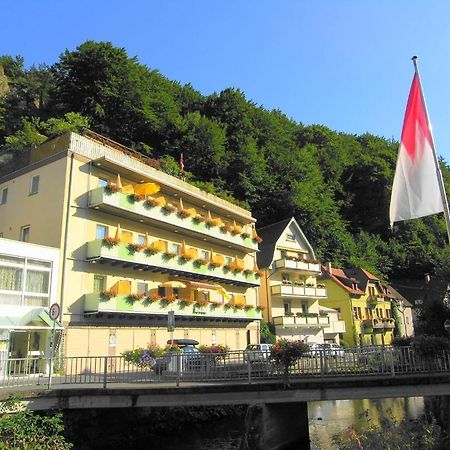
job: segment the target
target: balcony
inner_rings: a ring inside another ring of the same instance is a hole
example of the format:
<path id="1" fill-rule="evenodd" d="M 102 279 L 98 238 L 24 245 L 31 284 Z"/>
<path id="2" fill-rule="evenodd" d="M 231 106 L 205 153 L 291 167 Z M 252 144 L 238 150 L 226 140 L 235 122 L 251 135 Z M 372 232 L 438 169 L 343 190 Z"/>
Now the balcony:
<path id="1" fill-rule="evenodd" d="M 242 234 L 234 234 L 222 229 L 217 226 L 210 226 L 204 222 L 198 222 L 192 217 L 182 217 L 176 212 L 176 208 L 172 211 L 164 210 L 162 203 L 158 205 L 152 206 L 142 201 L 134 201 L 131 196 L 120 192 L 108 194 L 103 187 L 99 187 L 90 191 L 90 207 L 109 213 L 123 216 L 132 220 L 145 220 L 145 222 L 159 227 L 183 230 L 183 234 L 197 238 L 206 238 L 217 243 L 219 245 L 230 245 L 236 249 L 247 252 L 258 251 L 258 243 L 250 237 L 243 237 Z"/>
<path id="2" fill-rule="evenodd" d="M 249 287 L 260 286 L 259 278 L 251 271 L 248 272 L 235 270 L 231 270 L 224 266 L 220 267 L 215 267 L 210 264 L 199 264 L 198 260 L 194 261 L 188 261 L 176 255 L 171 255 L 164 253 L 148 254 L 141 251 L 132 251 L 129 246 L 122 244 L 111 246 L 105 246 L 101 239 L 88 242 L 87 249 L 87 260 L 91 262 L 102 264 L 110 264 L 113 266 L 120 266 L 137 270 L 164 273 L 177 276 L 183 276 L 194 279 L 209 280 L 240 286 Z"/>
<path id="3" fill-rule="evenodd" d="M 304 261 L 293 260 L 285 258 L 284 259 L 276 260 L 274 264 L 275 269 L 290 270 L 294 270 L 302 274 L 309 275 L 313 274 L 318 275 L 321 273 L 320 263 L 312 263 Z"/>
<path id="4" fill-rule="evenodd" d="M 106 313 L 110 314 L 117 313 L 123 314 L 146 315 L 166 320 L 168 311 L 175 310 L 175 316 L 187 320 L 211 320 L 238 321 L 243 322 L 263 319 L 261 312 L 252 307 L 247 309 L 243 308 L 228 307 L 222 304 L 215 304 L 211 303 L 205 306 L 189 305 L 184 304 L 178 300 L 171 303 L 166 303 L 163 301 L 133 300 L 127 295 L 117 295 L 109 299 L 103 298 L 101 294 L 97 293 L 85 294 L 84 305 L 84 310 L 85 314 L 91 314 Z"/>
<path id="5" fill-rule="evenodd" d="M 380 319 L 364 319 L 362 323 L 363 326 L 365 331 L 371 333 L 369 332 L 376 331 L 383 331 L 384 329 L 384 324 L 382 320 Z"/>
<path id="6" fill-rule="evenodd" d="M 326 328 L 330 326 L 330 321 L 328 316 L 317 316 L 313 315 L 309 316 L 295 316 L 279 316 L 273 317 L 273 322 L 275 327 L 290 328 Z"/>
<path id="7" fill-rule="evenodd" d="M 309 298 L 326 298 L 327 296 L 326 288 L 308 287 L 302 287 L 290 285 L 282 285 L 271 286 L 271 290 L 272 296 L 288 297 Z"/>
<path id="8" fill-rule="evenodd" d="M 391 330 L 393 330 L 395 327 L 395 323 L 394 319 L 382 319 L 383 323 L 384 329 Z"/>
<path id="9" fill-rule="evenodd" d="M 330 326 L 323 331 L 327 334 L 332 334 L 345 333 L 346 331 L 345 321 L 341 320 L 330 320 Z"/>

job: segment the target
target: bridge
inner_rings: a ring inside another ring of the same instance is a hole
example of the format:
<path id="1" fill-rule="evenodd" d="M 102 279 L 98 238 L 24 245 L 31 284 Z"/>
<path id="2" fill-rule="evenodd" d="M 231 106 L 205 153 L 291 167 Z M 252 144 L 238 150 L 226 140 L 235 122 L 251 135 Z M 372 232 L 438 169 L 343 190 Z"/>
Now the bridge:
<path id="1" fill-rule="evenodd" d="M 354 349 L 336 357 L 322 353 L 302 358 L 289 368 L 288 374 L 275 366 L 268 355 L 260 355 L 256 358 L 250 358 L 244 352 L 229 352 L 223 355 L 204 355 L 194 360 L 183 355 L 172 355 L 163 370 L 156 372 L 145 367 L 137 367 L 120 357 L 63 358 L 54 362 L 58 372 L 50 378 L 49 374 L 16 372 L 4 377 L 0 394 L 0 402 L 11 393 L 18 394 L 24 406 L 34 410 L 76 410 L 116 408 L 145 408 L 186 406 L 248 405 L 246 421 L 246 440 L 248 447 L 258 449 L 287 448 L 291 445 L 307 449 L 309 445 L 307 407 L 307 401 L 418 396 L 437 396 L 450 395 L 450 354 L 444 353 L 426 358 L 420 357 L 410 348 L 389 348 L 379 347 L 370 349 Z M 36 360 L 31 366 L 35 368 L 44 362 Z"/>

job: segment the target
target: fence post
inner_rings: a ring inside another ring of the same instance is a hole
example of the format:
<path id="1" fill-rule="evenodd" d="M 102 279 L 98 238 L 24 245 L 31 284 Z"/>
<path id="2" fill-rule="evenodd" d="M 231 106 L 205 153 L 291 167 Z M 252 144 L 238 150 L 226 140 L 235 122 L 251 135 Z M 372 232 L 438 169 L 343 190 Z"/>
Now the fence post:
<path id="1" fill-rule="evenodd" d="M 391 348 L 391 353 L 390 351 L 391 357 L 391 368 L 392 376 L 395 376 L 395 369 L 394 360 L 397 355 L 395 354 L 398 353 L 398 349 L 394 348 Z M 399 360 L 400 362 L 400 357 Z"/>
<path id="2" fill-rule="evenodd" d="M 106 388 L 107 383 L 107 379 L 108 363 L 108 358 L 106 355 L 104 358 L 104 365 L 103 382 L 103 388 Z"/>
<path id="3" fill-rule="evenodd" d="M 172 355 L 171 354 L 171 358 L 176 358 L 177 375 L 176 380 L 176 385 L 178 388 L 180 384 L 181 374 L 181 370 L 183 362 L 183 354 L 181 353 L 176 353 Z"/>
<path id="4" fill-rule="evenodd" d="M 247 355 L 247 364 L 248 380 L 248 384 L 250 384 L 252 383 L 251 374 L 251 353 L 250 351 Z"/>

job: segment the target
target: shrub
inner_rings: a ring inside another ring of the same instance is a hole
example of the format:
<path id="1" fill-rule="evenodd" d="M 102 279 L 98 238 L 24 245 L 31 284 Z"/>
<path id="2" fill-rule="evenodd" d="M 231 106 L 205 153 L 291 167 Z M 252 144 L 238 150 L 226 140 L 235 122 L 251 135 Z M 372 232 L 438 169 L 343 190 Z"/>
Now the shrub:
<path id="1" fill-rule="evenodd" d="M 64 428 L 63 415 L 61 412 L 47 415 L 39 414 L 29 410 L 21 411 L 17 411 L 18 407 L 18 398 L 10 397 L 3 405 L 0 417 L 0 449 L 23 449 L 64 450 L 73 448 L 73 444 L 67 441 L 64 436 Z M 11 414 L 2 412 L 5 410 L 15 412 Z"/>
<path id="2" fill-rule="evenodd" d="M 289 372 L 289 367 L 291 366 L 300 358 L 306 353 L 308 352 L 309 348 L 305 343 L 298 341 L 292 341 L 285 339 L 279 339 L 273 346 L 271 349 L 271 355 L 277 365 L 283 368 L 286 376 Z"/>
<path id="3" fill-rule="evenodd" d="M 445 337 L 432 336 L 424 335 L 415 336 L 412 340 L 412 346 L 418 356 L 425 358 L 432 358 L 444 351 L 450 351 L 450 340 Z"/>
<path id="4" fill-rule="evenodd" d="M 214 354 L 221 354 L 225 355 L 229 350 L 228 346 L 224 344 L 216 344 L 211 346 L 205 345 L 200 345 L 198 348 L 201 353 Z"/>
<path id="5" fill-rule="evenodd" d="M 405 420 L 398 422 L 390 411 L 380 419 L 380 425 L 374 425 L 368 415 L 368 410 L 361 416 L 366 418 L 367 423 L 363 429 L 356 429 L 353 426 L 347 430 L 334 436 L 333 440 L 339 450 L 385 450 L 383 449 L 413 450 L 424 449 L 431 450 L 439 448 L 440 432 L 440 428 L 433 419 L 430 423 L 423 417 L 419 419 L 411 420 Z"/>
<path id="6" fill-rule="evenodd" d="M 395 337 L 392 343 L 394 347 L 407 347 L 411 346 L 412 342 L 412 337 Z"/>

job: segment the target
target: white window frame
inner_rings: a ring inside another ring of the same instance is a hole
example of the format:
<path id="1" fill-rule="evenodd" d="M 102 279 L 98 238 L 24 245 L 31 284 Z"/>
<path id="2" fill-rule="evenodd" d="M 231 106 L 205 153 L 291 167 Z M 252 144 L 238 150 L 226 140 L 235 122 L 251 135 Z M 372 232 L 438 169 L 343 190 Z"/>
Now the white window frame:
<path id="1" fill-rule="evenodd" d="M 38 258 L 31 257 L 31 258 L 13 255 L 3 255 L 22 260 L 17 262 L 9 261 L 0 261 L 0 269 L 3 267 L 23 270 L 22 271 L 22 281 L 20 291 L 4 290 L 0 290 L 0 297 L 5 298 L 9 295 L 13 296 L 20 297 L 19 303 L 14 303 L 10 306 L 24 306 L 25 304 L 25 297 L 40 299 L 47 299 L 47 305 L 39 305 L 42 307 L 48 307 L 51 299 L 52 273 L 53 261 L 41 260 Z M 42 293 L 28 292 L 26 289 L 28 277 L 28 272 L 29 270 L 49 273 L 48 282 L 48 288 L 47 293 Z M 50 267 L 42 267 L 29 263 L 32 261 L 37 261 L 47 263 Z M 32 305 L 25 305 L 30 306 Z"/>
<path id="2" fill-rule="evenodd" d="M 29 193 L 29 195 L 34 195 L 38 193 L 39 191 L 40 179 L 40 175 L 33 175 L 30 180 Z M 33 186 L 35 178 L 36 180 L 37 178 L 37 183 L 36 190 L 34 190 Z"/>
<path id="3" fill-rule="evenodd" d="M 109 236 L 108 235 L 109 231 L 108 226 L 100 224 L 96 224 L 95 235 L 96 239 L 102 239 Z M 102 228 L 105 230 L 105 234 L 103 238 L 99 237 L 98 236 L 98 231 L 101 227 Z"/>
<path id="4" fill-rule="evenodd" d="M 8 187 L 6 187 L 1 190 L 0 201 L 0 205 L 2 205 L 7 204 L 8 192 Z"/>
<path id="5" fill-rule="evenodd" d="M 25 225 L 27 226 L 22 226 L 20 230 L 19 241 L 25 242 L 29 242 L 29 238 L 31 233 L 31 226 L 29 225 Z M 28 230 L 28 235 L 27 233 L 28 239 L 26 240 L 24 240 L 24 234 L 25 230 Z"/>

